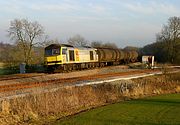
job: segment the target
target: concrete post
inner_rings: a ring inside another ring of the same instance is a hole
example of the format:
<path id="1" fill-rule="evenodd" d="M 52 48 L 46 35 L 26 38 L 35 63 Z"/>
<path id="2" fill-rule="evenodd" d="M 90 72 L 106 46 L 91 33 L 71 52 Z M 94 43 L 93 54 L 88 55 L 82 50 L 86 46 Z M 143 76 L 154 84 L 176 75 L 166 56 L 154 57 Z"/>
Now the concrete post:
<path id="1" fill-rule="evenodd" d="M 21 74 L 25 73 L 26 69 L 25 66 L 27 65 L 25 63 L 21 63 L 20 66 L 20 72 Z"/>

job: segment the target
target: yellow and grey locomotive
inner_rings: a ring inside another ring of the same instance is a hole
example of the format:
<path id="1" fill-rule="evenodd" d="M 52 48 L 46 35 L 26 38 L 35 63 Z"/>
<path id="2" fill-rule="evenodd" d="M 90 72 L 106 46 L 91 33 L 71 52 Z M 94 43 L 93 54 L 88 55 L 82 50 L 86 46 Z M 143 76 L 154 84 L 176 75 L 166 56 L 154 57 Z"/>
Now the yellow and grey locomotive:
<path id="1" fill-rule="evenodd" d="M 88 47 L 74 47 L 70 45 L 60 44 L 51 44 L 45 48 L 45 65 L 47 66 L 48 70 L 53 71 L 58 69 L 59 70 L 65 71 L 89 68 L 95 67 L 96 66 L 96 62 L 98 62 L 98 58 L 97 49 Z"/>
<path id="2" fill-rule="evenodd" d="M 123 62 L 127 63 L 131 62 L 135 62 L 137 60 L 138 54 L 136 51 L 124 51 L 119 49 L 105 48 L 101 48 L 81 47 L 75 47 L 70 45 L 62 44 L 51 44 L 45 48 L 45 64 L 49 72 L 53 72 L 56 71 L 58 72 L 75 70 L 82 69 L 86 69 L 96 67 L 102 67 L 108 65 L 117 65 Z"/>

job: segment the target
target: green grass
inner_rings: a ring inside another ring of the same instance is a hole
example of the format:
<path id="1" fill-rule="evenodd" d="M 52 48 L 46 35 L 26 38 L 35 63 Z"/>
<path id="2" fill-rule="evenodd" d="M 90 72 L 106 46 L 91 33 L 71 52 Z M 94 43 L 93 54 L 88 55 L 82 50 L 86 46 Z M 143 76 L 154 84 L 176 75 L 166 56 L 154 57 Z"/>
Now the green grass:
<path id="1" fill-rule="evenodd" d="M 53 125 L 180 125 L 180 94 L 168 94 L 170 95 L 165 95 L 147 98 L 144 99 L 134 100 L 124 102 L 113 104 L 95 109 L 85 112 L 79 114 L 71 117 L 62 119 L 60 120 L 56 123 Z"/>

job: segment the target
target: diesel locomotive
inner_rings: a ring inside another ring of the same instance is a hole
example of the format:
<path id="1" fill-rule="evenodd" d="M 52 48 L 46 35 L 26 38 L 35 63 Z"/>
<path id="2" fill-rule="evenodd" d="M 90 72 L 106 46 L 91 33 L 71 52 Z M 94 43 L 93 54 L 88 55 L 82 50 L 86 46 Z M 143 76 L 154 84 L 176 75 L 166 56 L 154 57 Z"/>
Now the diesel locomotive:
<path id="1" fill-rule="evenodd" d="M 135 51 L 127 51 L 119 49 L 107 48 L 94 48 L 86 46 L 82 47 L 75 47 L 71 45 L 63 44 L 51 44 L 45 48 L 45 55 L 44 59 L 45 61 L 44 63 L 47 68 L 47 71 L 50 72 L 59 72 L 76 70 L 87 69 L 97 67 L 102 67 L 112 65 L 118 65 L 122 63 L 128 63 L 137 61 L 138 53 Z"/>

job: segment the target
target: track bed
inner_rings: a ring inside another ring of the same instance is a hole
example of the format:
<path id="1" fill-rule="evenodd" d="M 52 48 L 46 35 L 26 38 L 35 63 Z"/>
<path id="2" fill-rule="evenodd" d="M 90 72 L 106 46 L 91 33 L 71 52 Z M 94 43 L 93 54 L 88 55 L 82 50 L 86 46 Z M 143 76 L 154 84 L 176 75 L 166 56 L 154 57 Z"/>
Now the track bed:
<path id="1" fill-rule="evenodd" d="M 119 77 L 124 77 L 140 75 L 162 72 L 160 70 L 156 69 L 157 70 L 143 69 L 130 69 L 126 66 L 112 66 L 114 67 L 109 67 L 97 69 L 88 70 L 71 72 L 69 73 L 47 74 L 33 74 L 13 75 L 8 78 L 10 79 L 1 78 L 0 85 L 0 98 L 5 96 L 10 95 L 25 93 L 30 93 L 34 91 L 39 91 L 39 90 L 43 91 L 44 89 L 55 88 L 63 86 L 72 85 L 77 85 L 83 82 L 91 82 L 103 80 L 116 78 Z M 171 69 L 174 70 L 176 69 Z"/>

